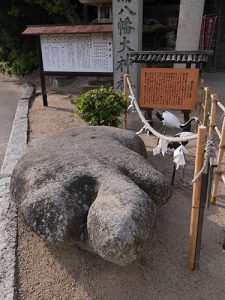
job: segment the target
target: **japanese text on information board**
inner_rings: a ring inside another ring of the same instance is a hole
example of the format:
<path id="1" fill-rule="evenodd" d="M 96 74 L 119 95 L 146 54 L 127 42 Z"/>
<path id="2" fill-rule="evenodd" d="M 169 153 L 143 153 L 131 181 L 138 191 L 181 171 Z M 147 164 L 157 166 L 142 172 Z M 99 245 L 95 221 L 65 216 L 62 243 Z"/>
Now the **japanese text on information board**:
<path id="1" fill-rule="evenodd" d="M 112 33 L 91 33 L 87 34 L 57 34 L 41 35 L 41 45 L 44 71 L 61 72 L 104 72 L 108 73 L 113 72 L 113 64 L 112 41 Z"/>
<path id="2" fill-rule="evenodd" d="M 176 109 L 180 109 L 193 110 L 195 107 L 197 86 L 198 82 L 198 77 L 199 73 L 198 69 L 183 69 L 161 68 L 142 68 L 141 73 L 141 85 L 140 106 L 144 108 L 159 108 Z"/>

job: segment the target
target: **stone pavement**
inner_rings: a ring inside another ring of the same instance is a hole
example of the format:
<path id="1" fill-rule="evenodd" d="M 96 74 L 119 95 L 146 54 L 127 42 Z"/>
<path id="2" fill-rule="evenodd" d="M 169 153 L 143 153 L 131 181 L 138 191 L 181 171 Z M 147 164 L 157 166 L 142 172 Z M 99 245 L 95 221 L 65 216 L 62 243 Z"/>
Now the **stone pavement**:
<path id="1" fill-rule="evenodd" d="M 0 299 L 16 299 L 16 255 L 17 233 L 17 209 L 16 204 L 11 200 L 10 191 L 10 183 L 13 170 L 17 162 L 25 151 L 27 142 L 28 124 L 28 116 L 29 100 L 32 96 L 32 91 L 30 95 L 31 96 L 23 97 L 19 100 L 8 144 L 6 152 L 0 172 L 0 292 L 1 290 Z M 6 92 L 5 97 L 9 96 L 8 92 Z M 19 99 L 19 95 L 16 96 Z"/>
<path id="2" fill-rule="evenodd" d="M 225 73 L 223 72 L 218 72 L 214 73 L 204 73 L 203 72 L 202 77 L 205 81 L 205 85 L 208 86 L 213 94 L 218 94 L 218 97 L 221 103 L 225 106 Z M 222 113 L 221 109 L 219 109 L 217 110 L 218 116 L 217 121 L 220 129 L 220 126 L 222 126 Z"/>
<path id="3" fill-rule="evenodd" d="M 211 89 L 213 93 L 217 93 L 220 97 L 221 96 L 222 103 L 225 104 L 225 73 L 223 72 L 216 72 L 214 73 L 202 73 L 202 78 L 205 79 L 205 84 L 212 88 Z"/>

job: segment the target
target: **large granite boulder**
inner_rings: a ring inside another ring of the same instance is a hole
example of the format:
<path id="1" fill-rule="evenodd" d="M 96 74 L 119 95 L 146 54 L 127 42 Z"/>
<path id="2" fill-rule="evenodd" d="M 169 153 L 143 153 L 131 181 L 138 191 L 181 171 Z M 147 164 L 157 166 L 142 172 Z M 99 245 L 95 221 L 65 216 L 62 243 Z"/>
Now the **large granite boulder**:
<path id="1" fill-rule="evenodd" d="M 17 165 L 13 173 L 11 184 L 11 191 L 13 199 L 17 201 L 19 209 L 25 221 L 32 230 L 50 244 L 55 245 L 63 242 L 76 243 L 109 261 L 119 265 L 125 265 L 136 259 L 140 247 L 147 238 L 155 219 L 156 207 L 164 204 L 169 200 L 171 189 L 164 176 L 153 168 L 146 160 L 146 151 L 144 143 L 138 136 L 131 132 L 116 128 L 106 127 L 88 127 L 67 130 L 40 141 L 29 148 Z"/>

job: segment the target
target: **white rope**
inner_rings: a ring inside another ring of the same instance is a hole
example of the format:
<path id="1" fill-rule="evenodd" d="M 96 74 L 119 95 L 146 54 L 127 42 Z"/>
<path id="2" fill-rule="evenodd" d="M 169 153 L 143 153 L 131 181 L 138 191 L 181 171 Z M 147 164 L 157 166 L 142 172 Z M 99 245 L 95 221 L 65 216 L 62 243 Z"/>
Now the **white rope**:
<path id="1" fill-rule="evenodd" d="M 197 139 L 197 134 L 193 134 L 192 136 L 184 137 L 184 138 L 168 136 L 163 135 L 155 130 L 154 128 L 150 126 L 150 125 L 144 117 L 140 109 L 133 92 L 129 78 L 127 78 L 127 81 L 129 88 L 131 96 L 128 97 L 131 99 L 131 103 L 132 107 L 134 105 L 142 122 L 144 125 L 140 131 L 138 132 L 140 133 L 144 131 L 144 130 L 148 130 L 152 132 L 152 134 L 161 139 L 165 140 L 169 142 L 183 142 L 191 140 Z"/>
<path id="2" fill-rule="evenodd" d="M 206 168 L 209 161 L 210 157 L 215 157 L 215 154 L 213 148 L 213 142 L 210 140 L 208 140 L 206 146 L 206 148 L 204 156 L 204 161 L 203 166 L 201 170 L 199 172 L 194 178 L 192 181 L 192 183 L 196 183 L 201 177 Z"/>

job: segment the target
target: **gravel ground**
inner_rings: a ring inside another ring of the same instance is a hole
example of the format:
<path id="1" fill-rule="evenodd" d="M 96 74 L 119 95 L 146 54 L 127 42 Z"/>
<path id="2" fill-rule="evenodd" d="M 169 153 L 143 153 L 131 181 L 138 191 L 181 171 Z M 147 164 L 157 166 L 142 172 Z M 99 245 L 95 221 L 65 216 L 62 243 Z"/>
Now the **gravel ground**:
<path id="1" fill-rule="evenodd" d="M 48 247 L 42 240 L 28 229 L 19 216 L 18 221 L 18 231 L 19 235 L 17 252 L 18 264 L 19 299 L 28 300 L 41 299 L 45 300 L 56 299 L 103 300 L 117 300 L 182 299 L 225 299 L 225 253 L 222 248 L 222 244 L 225 233 L 225 203 L 224 191 L 220 189 L 217 206 L 211 208 L 205 212 L 204 228 L 201 253 L 200 270 L 190 271 L 187 267 L 187 260 L 192 189 L 191 185 L 183 187 L 176 181 L 173 192 L 170 202 L 157 211 L 157 220 L 148 241 L 144 246 L 140 257 L 136 262 L 129 266 L 121 268 L 113 265 L 92 254 L 84 252 L 73 246 L 67 246 L 56 249 Z M 85 126 L 83 122 L 74 116 L 70 95 L 67 90 L 64 95 L 52 92 L 49 98 L 49 106 L 44 108 L 40 96 L 35 99 L 30 107 L 29 118 L 29 144 L 58 131 L 67 128 Z M 172 155 L 153 157 L 152 148 L 156 145 L 157 141 L 153 136 L 142 135 L 148 151 L 148 159 L 156 169 L 160 170 L 170 180 L 173 168 Z M 195 152 L 190 150 L 187 157 L 187 167 L 186 178 L 189 182 L 192 178 Z M 182 172 L 178 169 L 177 180 Z"/>

